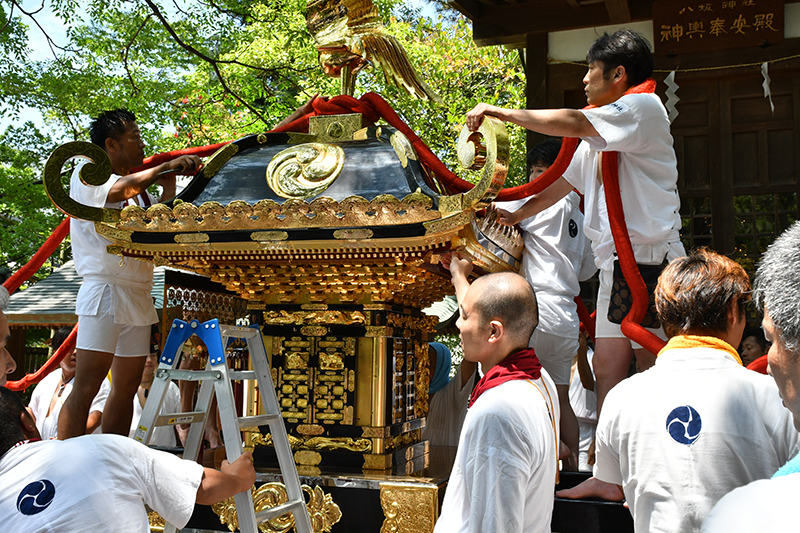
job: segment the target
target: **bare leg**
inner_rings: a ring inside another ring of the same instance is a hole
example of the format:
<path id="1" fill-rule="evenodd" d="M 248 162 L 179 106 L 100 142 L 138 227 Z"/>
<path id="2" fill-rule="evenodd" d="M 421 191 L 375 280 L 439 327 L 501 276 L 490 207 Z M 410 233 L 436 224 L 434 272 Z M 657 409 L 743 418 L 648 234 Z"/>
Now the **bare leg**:
<path id="1" fill-rule="evenodd" d="M 644 348 L 634 349 L 636 361 L 637 372 L 642 372 L 648 369 L 654 365 L 656 360 L 656 356 Z"/>
<path id="2" fill-rule="evenodd" d="M 560 419 L 560 425 L 561 439 L 570 451 L 569 456 L 563 460 L 563 470 L 570 471 L 578 471 L 579 428 L 578 422 L 570 403 L 569 402 L 569 385 L 556 385 L 560 407 L 561 418 Z"/>
<path id="3" fill-rule="evenodd" d="M 605 397 L 610 390 L 620 382 L 627 377 L 629 368 L 634 355 L 629 338 L 597 338 L 596 343 L 596 349 L 593 361 L 597 387 L 597 411 L 599 417 Z"/>
<path id="4" fill-rule="evenodd" d="M 114 359 L 114 355 L 110 353 L 78 349 L 76 353 L 76 371 L 72 391 L 65 401 L 60 413 L 58 423 L 58 439 L 63 440 L 85 434 L 89 412 L 91 404 L 110 368 Z"/>
<path id="5" fill-rule="evenodd" d="M 181 412 L 190 412 L 194 411 L 194 396 L 197 385 L 197 381 L 181 380 L 177 382 L 180 392 Z M 189 356 L 191 355 L 184 352 L 178 367 L 183 370 L 198 370 L 200 367 L 200 362 L 198 358 Z M 181 442 L 184 446 L 190 428 L 190 424 L 182 424 L 177 427 Z"/>
<path id="6" fill-rule="evenodd" d="M 204 437 L 209 442 L 209 448 L 218 448 L 224 445 L 219 431 L 219 427 L 217 419 L 218 417 L 218 411 L 216 398 L 213 398 L 212 403 L 209 410 L 207 423 L 205 428 Z"/>
<path id="7" fill-rule="evenodd" d="M 133 401 L 140 383 L 146 357 L 115 357 L 111 368 L 112 388 L 108 398 L 102 419 L 103 433 L 113 433 L 126 436 L 129 434 L 133 412 Z"/>

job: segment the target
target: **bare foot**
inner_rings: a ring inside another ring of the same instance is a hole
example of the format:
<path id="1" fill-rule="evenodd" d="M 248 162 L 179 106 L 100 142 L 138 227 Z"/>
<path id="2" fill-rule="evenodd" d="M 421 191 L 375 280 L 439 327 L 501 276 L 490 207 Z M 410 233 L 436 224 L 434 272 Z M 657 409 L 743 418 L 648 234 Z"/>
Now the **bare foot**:
<path id="1" fill-rule="evenodd" d="M 580 499 L 597 498 L 609 501 L 621 501 L 625 498 L 620 486 L 604 482 L 594 477 L 592 477 L 572 488 L 559 491 L 557 491 L 555 496 L 570 499 Z"/>

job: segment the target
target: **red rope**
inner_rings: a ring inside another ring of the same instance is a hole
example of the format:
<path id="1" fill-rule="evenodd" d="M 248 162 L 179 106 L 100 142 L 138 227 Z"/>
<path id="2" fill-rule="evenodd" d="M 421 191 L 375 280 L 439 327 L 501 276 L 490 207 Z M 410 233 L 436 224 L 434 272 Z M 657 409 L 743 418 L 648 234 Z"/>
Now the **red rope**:
<path id="1" fill-rule="evenodd" d="M 641 323 L 647 311 L 649 304 L 649 294 L 637 266 L 625 219 L 619 186 L 618 165 L 618 152 L 604 152 L 602 160 L 602 175 L 610 226 L 622 272 L 632 294 L 632 304 L 631 309 L 622 321 L 621 330 L 624 335 L 654 354 L 658 354 L 666 343 L 651 332 L 642 327 Z"/>
<path id="2" fill-rule="evenodd" d="M 583 327 L 584 328 L 593 342 L 595 339 L 595 321 L 596 311 L 590 314 L 583 301 L 580 296 L 576 296 L 574 300 L 577 305 L 577 313 L 580 321 Z"/>
<path id="3" fill-rule="evenodd" d="M 38 383 L 51 372 L 57 369 L 62 360 L 75 349 L 77 336 L 78 324 L 76 324 L 70 333 L 67 338 L 42 367 L 32 374 L 28 374 L 18 381 L 13 381 L 7 382 L 6 387 L 14 391 L 20 391 L 25 389 L 34 384 Z"/>
<path id="4" fill-rule="evenodd" d="M 29 261 L 3 283 L 9 294 L 13 293 L 39 269 L 61 243 L 69 232 L 69 217 L 66 217 L 59 225 L 45 242 Z"/>

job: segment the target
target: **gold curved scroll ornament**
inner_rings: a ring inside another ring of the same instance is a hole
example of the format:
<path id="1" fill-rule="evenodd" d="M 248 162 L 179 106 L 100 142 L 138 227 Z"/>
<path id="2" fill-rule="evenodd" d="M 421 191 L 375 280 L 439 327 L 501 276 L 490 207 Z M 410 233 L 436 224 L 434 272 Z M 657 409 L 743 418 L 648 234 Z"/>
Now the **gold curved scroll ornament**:
<path id="1" fill-rule="evenodd" d="M 322 143 L 306 143 L 301 145 L 285 149 L 274 156 L 267 167 L 266 178 L 269 186 L 277 195 L 283 198 L 302 200 L 315 196 L 329 187 L 339 175 L 343 167 L 345 155 L 343 149 L 337 145 Z"/>
<path id="2" fill-rule="evenodd" d="M 457 141 L 458 158 L 460 166 L 466 169 L 477 170 L 482 169 L 481 179 L 472 189 L 464 193 L 441 197 L 439 211 L 442 216 L 459 213 L 472 207 L 481 208 L 492 202 L 504 184 L 508 171 L 510 156 L 510 145 L 507 131 L 503 122 L 493 117 L 486 116 L 477 132 L 470 132 L 464 125 Z"/>
<path id="3" fill-rule="evenodd" d="M 331 495 L 325 493 L 318 485 L 313 488 L 302 484 L 302 490 L 308 494 L 309 498 L 306 504 L 314 533 L 325 533 L 331 531 L 332 526 L 340 520 L 342 515 L 339 507 L 333 500 Z M 263 484 L 253 492 L 254 509 L 256 513 L 286 503 L 288 498 L 285 486 L 277 482 Z M 227 524 L 230 531 L 238 530 L 238 518 L 233 497 L 222 502 L 212 505 L 212 510 L 219 516 L 221 524 Z M 264 533 L 286 533 L 294 527 L 294 515 L 290 512 L 276 518 L 265 521 L 258 525 L 259 530 Z"/>
<path id="4" fill-rule="evenodd" d="M 55 149 L 48 159 L 45 165 L 43 179 L 46 191 L 52 203 L 59 209 L 71 217 L 98 222 L 116 223 L 120 218 L 121 209 L 101 208 L 84 205 L 72 199 L 64 188 L 61 178 L 61 171 L 65 163 L 74 157 L 81 156 L 88 158 L 91 162 L 84 165 L 80 171 L 80 180 L 90 186 L 100 186 L 107 182 L 113 172 L 112 164 L 105 151 L 93 143 L 82 141 L 73 141 L 61 145 Z"/>

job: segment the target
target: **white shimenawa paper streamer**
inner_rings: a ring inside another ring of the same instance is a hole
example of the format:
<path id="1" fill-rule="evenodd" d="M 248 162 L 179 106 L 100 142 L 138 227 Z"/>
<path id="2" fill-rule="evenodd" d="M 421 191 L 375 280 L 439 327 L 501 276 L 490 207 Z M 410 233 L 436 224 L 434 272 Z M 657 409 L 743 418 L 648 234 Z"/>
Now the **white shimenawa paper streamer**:
<path id="1" fill-rule="evenodd" d="M 764 62 L 761 66 L 761 72 L 764 79 L 762 84 L 764 92 L 764 97 L 769 99 L 770 107 L 773 114 L 774 114 L 774 106 L 772 98 L 770 85 L 771 79 L 768 73 L 768 62 Z"/>
<path id="2" fill-rule="evenodd" d="M 675 78 L 676 71 L 671 71 L 664 81 L 668 88 L 666 92 L 667 98 L 666 106 L 670 123 L 673 123 L 679 113 L 675 105 L 681 100 L 676 94 L 679 87 L 674 78 Z"/>

